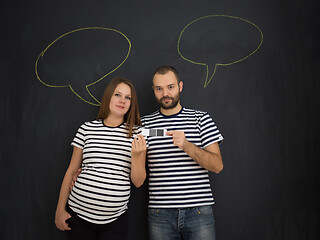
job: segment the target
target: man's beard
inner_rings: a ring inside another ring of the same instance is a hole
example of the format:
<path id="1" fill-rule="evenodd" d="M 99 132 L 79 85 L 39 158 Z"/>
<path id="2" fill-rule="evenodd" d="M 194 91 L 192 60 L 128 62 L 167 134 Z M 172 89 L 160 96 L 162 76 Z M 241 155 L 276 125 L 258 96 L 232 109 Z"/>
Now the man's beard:
<path id="1" fill-rule="evenodd" d="M 176 107 L 179 101 L 180 97 L 180 93 L 178 93 L 175 97 L 171 97 L 165 96 L 160 99 L 157 99 L 157 101 L 161 107 L 161 108 L 166 109 L 171 109 Z M 167 104 L 163 103 L 164 98 L 165 99 L 171 99 L 171 103 L 169 104 Z"/>

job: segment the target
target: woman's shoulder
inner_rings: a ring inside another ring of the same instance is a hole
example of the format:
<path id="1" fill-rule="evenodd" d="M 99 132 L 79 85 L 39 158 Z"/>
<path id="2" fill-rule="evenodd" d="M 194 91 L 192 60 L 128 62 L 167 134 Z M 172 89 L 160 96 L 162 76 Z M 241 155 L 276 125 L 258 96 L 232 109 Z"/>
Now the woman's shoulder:
<path id="1" fill-rule="evenodd" d="M 135 137 L 137 134 L 141 134 L 142 132 L 142 127 L 139 125 L 133 125 L 132 128 L 132 133 Z M 127 132 L 128 130 L 127 125 L 125 122 L 123 125 L 123 127 Z"/>
<path id="2" fill-rule="evenodd" d="M 142 126 L 133 124 L 132 127 L 133 130 L 138 130 L 142 128 L 140 127 Z M 125 122 L 121 125 L 123 125 L 123 127 L 128 127 L 129 125 Z"/>
<path id="3" fill-rule="evenodd" d="M 86 128 L 84 129 L 89 128 L 101 127 L 103 124 L 101 119 L 97 120 L 93 120 L 84 122 L 81 126 L 81 128 Z"/>
<path id="4" fill-rule="evenodd" d="M 141 130 L 142 127 L 139 125 L 133 125 L 133 129 L 136 130 Z"/>

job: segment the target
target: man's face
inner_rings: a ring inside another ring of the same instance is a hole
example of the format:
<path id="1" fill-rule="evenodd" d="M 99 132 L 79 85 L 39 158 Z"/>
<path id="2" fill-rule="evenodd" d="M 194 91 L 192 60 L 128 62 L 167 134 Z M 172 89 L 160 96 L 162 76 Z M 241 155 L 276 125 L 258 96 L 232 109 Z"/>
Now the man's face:
<path id="1" fill-rule="evenodd" d="M 173 72 L 170 71 L 164 74 L 156 74 L 153 79 L 153 87 L 155 96 L 157 101 L 163 109 L 171 109 L 177 106 L 178 103 L 180 98 L 180 93 L 182 90 L 182 82 L 178 83 L 176 78 Z"/>

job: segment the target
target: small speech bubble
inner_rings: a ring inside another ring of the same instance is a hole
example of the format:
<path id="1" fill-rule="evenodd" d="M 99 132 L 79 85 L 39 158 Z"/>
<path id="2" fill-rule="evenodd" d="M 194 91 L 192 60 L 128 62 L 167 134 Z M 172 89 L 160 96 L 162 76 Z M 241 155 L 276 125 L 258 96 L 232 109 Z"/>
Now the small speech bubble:
<path id="1" fill-rule="evenodd" d="M 263 34 L 259 27 L 250 21 L 238 17 L 223 15 L 209 15 L 194 20 L 184 27 L 178 39 L 177 49 L 180 56 L 185 60 L 194 64 L 206 66 L 206 78 L 204 86 L 205 87 L 209 84 L 216 72 L 218 66 L 229 66 L 233 64 L 238 63 L 246 59 L 258 51 L 263 41 Z"/>
<path id="2" fill-rule="evenodd" d="M 58 88 L 65 87 L 69 87 L 72 92 L 83 101 L 94 106 L 99 106 L 100 103 L 89 90 L 89 87 L 99 82 L 107 76 L 114 72 L 122 66 L 129 56 L 131 48 L 131 43 L 127 36 L 115 29 L 100 27 L 87 27 L 73 30 L 62 35 L 49 44 L 39 55 L 35 63 L 35 71 L 37 79 L 46 86 Z"/>

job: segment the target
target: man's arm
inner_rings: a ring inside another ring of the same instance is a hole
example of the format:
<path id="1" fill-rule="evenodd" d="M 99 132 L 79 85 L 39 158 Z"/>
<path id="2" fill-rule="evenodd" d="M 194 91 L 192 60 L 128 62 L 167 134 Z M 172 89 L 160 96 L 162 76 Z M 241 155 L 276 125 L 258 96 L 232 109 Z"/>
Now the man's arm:
<path id="1" fill-rule="evenodd" d="M 167 134 L 168 135 L 173 137 L 173 143 L 185 152 L 194 160 L 201 166 L 206 169 L 213 172 L 218 173 L 223 169 L 223 164 L 219 146 L 218 143 L 215 143 L 211 144 L 203 149 L 200 148 L 186 139 L 184 132 L 180 131 L 168 131 Z"/>

